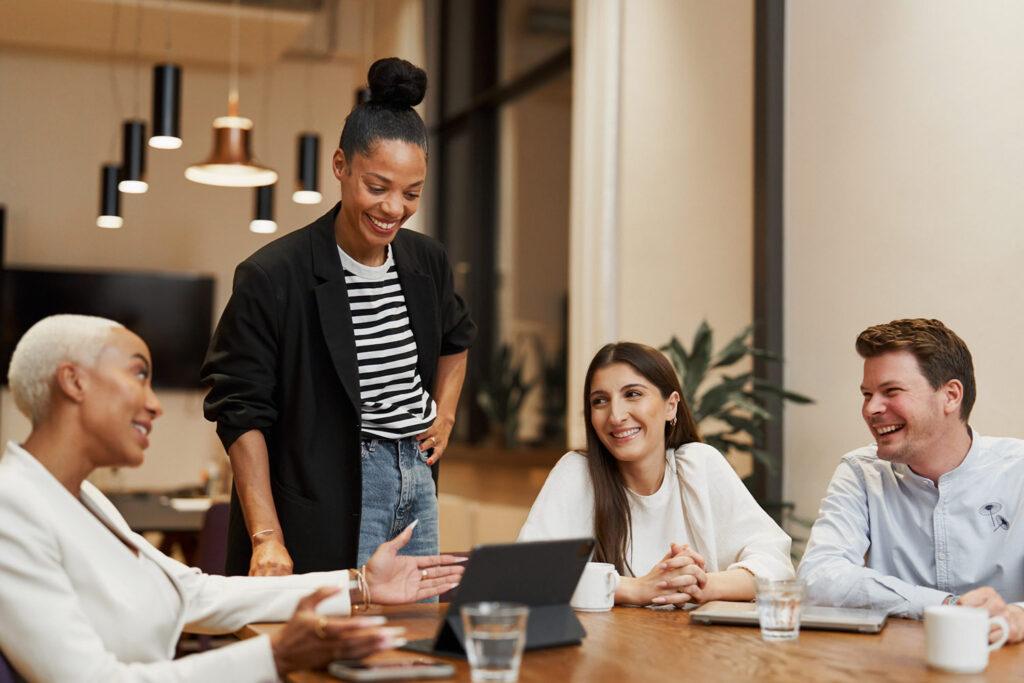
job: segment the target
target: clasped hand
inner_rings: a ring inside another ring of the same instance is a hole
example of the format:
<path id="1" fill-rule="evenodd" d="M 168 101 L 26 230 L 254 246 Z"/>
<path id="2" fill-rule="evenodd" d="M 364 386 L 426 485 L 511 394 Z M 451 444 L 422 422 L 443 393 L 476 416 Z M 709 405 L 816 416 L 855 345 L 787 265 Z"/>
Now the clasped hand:
<path id="1" fill-rule="evenodd" d="M 617 591 L 617 602 L 631 604 L 682 605 L 688 602 L 703 602 L 707 579 L 705 558 L 687 545 L 680 545 L 672 543 L 668 552 L 654 568 L 644 576 L 623 578 L 620 583 L 620 591 Z"/>

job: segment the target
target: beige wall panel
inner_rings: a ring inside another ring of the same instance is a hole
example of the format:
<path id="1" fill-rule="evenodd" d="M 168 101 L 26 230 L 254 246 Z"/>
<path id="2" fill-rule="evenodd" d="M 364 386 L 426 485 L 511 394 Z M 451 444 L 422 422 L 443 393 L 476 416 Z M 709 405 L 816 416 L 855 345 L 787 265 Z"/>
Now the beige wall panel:
<path id="1" fill-rule="evenodd" d="M 853 348 L 855 336 L 866 326 L 900 317 L 938 317 L 963 336 L 974 355 L 980 393 L 971 422 L 981 433 L 1021 436 L 1023 357 L 1017 350 L 1024 330 L 1018 274 L 1024 249 L 1024 116 L 1024 52 L 1019 48 L 1024 7 L 1020 2 L 930 2 L 926 0 L 848 2 L 799 0 L 788 4 L 786 163 L 786 372 L 788 385 L 816 397 L 817 406 L 789 409 L 786 427 L 786 494 L 804 515 L 814 515 L 841 454 L 871 441 L 859 414 L 861 363 Z"/>
<path id="2" fill-rule="evenodd" d="M 209 155 L 212 119 L 226 112 L 227 75 L 223 70 L 188 66 L 184 71 L 182 112 L 183 148 L 175 151 L 147 151 L 148 194 L 122 197 L 123 230 L 103 230 L 95 227 L 100 163 L 120 157 L 120 121 L 134 109 L 133 75 L 130 67 L 120 63 L 116 68 L 122 103 L 119 114 L 110 98 L 110 66 L 106 61 L 6 49 L 0 52 L 0 92 L 10 94 L 0 108 L 0 200 L 7 204 L 7 264 L 64 268 L 163 271 L 210 274 L 216 278 L 215 319 L 226 304 L 236 263 L 275 237 L 250 234 L 253 190 L 201 186 L 184 179 L 184 167 Z M 339 196 L 329 159 L 352 101 L 356 80 L 352 68 L 341 63 L 281 63 L 274 67 L 266 109 L 262 98 L 263 77 L 259 72 L 244 73 L 241 82 L 242 113 L 255 120 L 254 149 L 259 159 L 279 171 L 276 206 L 279 235 L 308 223 L 326 211 Z M 166 415 L 156 422 L 145 465 L 102 481 L 134 488 L 169 488 L 197 482 L 208 458 L 223 455 L 212 424 L 202 418 L 202 391 L 159 391 Z M 318 206 L 299 206 L 290 200 L 295 173 L 295 134 L 310 127 L 322 135 L 321 180 L 324 202 Z M 29 424 L 18 414 L 5 390 L 0 428 L 3 438 L 24 439 Z M 149 119 L 149 64 L 142 78 L 141 117 Z M 313 92 L 306 93 L 306 68 Z"/>
<path id="3" fill-rule="evenodd" d="M 624 13 L 621 121 L 620 290 L 619 305 L 620 337 L 659 346 L 675 333 L 688 342 L 700 321 L 707 318 L 721 341 L 750 322 L 752 306 L 753 116 L 753 3 L 748 0 L 718 2 L 653 0 L 628 4 Z"/>

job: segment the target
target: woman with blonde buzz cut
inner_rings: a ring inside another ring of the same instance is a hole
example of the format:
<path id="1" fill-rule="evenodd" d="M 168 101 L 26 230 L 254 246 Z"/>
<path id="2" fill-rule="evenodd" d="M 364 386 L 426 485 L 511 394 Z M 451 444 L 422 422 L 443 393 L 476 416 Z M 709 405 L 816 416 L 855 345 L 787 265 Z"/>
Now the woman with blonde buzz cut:
<path id="1" fill-rule="evenodd" d="M 294 670 L 319 667 L 336 658 L 358 658 L 405 643 L 401 629 L 386 628 L 382 617 L 348 618 L 352 605 L 367 598 L 384 605 L 427 599 L 455 586 L 462 571 L 452 556 L 398 557 L 398 552 L 412 537 L 414 525 L 377 549 L 362 572 L 334 571 L 284 577 L 209 577 L 162 554 L 129 527 L 108 499 L 85 479 L 98 467 L 141 465 L 153 425 L 163 411 L 151 385 L 152 361 L 146 342 L 116 322 L 89 316 L 57 315 L 36 323 L 20 340 L 10 361 L 9 382 L 16 405 L 31 421 L 31 432 L 21 445 L 9 441 L 0 463 L 0 650 L 23 678 L 33 681 L 272 681 Z M 251 621 L 286 621 L 281 631 L 175 661 L 175 646 L 182 632 L 232 633 Z"/>

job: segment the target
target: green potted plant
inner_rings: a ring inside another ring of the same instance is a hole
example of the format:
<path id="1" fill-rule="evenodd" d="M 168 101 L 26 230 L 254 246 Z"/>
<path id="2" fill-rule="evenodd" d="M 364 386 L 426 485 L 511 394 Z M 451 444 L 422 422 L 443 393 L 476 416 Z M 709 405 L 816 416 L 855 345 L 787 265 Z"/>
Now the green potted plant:
<path id="1" fill-rule="evenodd" d="M 493 356 L 487 376 L 482 381 L 476 399 L 489 420 L 492 437 L 496 439 L 499 447 L 510 448 L 516 445 L 518 437 L 520 410 L 525 399 L 536 383 L 524 379 L 523 361 L 513 350 L 511 346 L 503 343 L 498 348 Z"/>
<path id="2" fill-rule="evenodd" d="M 680 379 L 684 398 L 691 408 L 695 421 L 700 428 L 703 440 L 725 454 L 732 450 L 750 453 L 755 460 L 774 473 L 780 468 L 780 455 L 759 447 L 757 441 L 765 422 L 777 419 L 767 398 L 775 397 L 798 404 L 811 404 L 813 399 L 754 376 L 751 369 L 730 374 L 729 369 L 750 358 L 762 358 L 777 362 L 783 361 L 778 356 L 756 348 L 750 343 L 754 326 L 748 326 L 716 352 L 713 343 L 713 333 L 706 320 L 699 325 L 689 351 L 675 335 L 662 349 L 671 361 Z M 806 527 L 811 523 L 792 515 L 792 503 L 784 501 L 759 501 L 765 508 L 778 508 L 783 521 Z"/>

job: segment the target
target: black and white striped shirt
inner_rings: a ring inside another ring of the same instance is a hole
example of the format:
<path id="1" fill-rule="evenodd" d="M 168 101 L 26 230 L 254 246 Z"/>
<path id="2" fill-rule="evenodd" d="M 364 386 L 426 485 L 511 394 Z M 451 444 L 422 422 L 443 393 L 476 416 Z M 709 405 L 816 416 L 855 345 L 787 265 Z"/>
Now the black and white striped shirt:
<path id="1" fill-rule="evenodd" d="M 374 267 L 363 265 L 338 248 L 345 276 L 356 345 L 360 389 L 362 434 L 395 440 L 420 433 L 431 425 L 436 415 L 436 405 L 423 385 L 417 369 L 418 351 L 409 320 L 406 304 L 390 247 L 384 265 Z"/>

